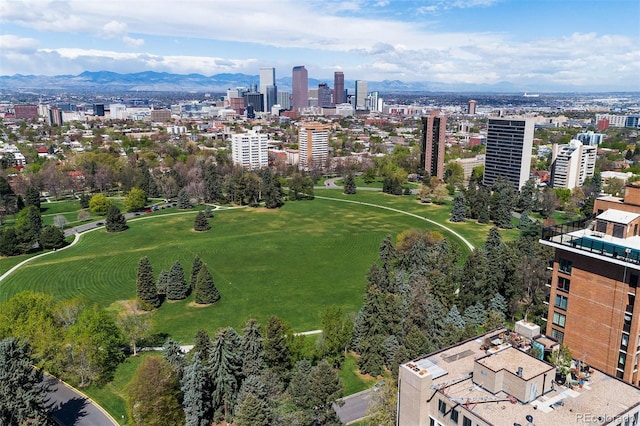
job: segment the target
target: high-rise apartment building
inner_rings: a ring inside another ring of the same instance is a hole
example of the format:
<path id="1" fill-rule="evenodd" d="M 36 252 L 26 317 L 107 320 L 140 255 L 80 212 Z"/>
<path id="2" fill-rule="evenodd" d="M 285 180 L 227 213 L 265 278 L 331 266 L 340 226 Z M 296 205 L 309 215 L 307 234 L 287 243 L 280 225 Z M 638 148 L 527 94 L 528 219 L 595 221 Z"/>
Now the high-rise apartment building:
<path id="1" fill-rule="evenodd" d="M 626 185 L 624 199 L 609 196 L 596 199 L 594 205 L 595 218 L 588 218 L 543 229 L 541 243 L 555 249 L 549 299 L 546 331 L 547 335 L 568 346 L 574 358 L 634 385 L 640 385 L 640 376 L 638 369 L 640 354 L 640 303 L 636 303 L 640 273 L 640 186 Z"/>
<path id="2" fill-rule="evenodd" d="M 597 146 L 584 145 L 578 140 L 573 140 L 568 144 L 552 144 L 551 180 L 553 188 L 565 188 L 572 189 L 583 185 L 585 179 L 593 176 L 595 169 Z"/>
<path id="3" fill-rule="evenodd" d="M 344 73 L 339 71 L 334 73 L 334 93 L 333 100 L 334 104 L 341 104 L 346 102 L 345 90 L 344 85 Z"/>
<path id="4" fill-rule="evenodd" d="M 263 94 L 263 103 L 261 111 L 270 111 L 272 106 L 277 103 L 276 93 L 277 93 L 275 72 L 275 68 L 269 67 L 260 68 L 259 75 L 260 79 L 259 88 L 260 93 Z"/>
<path id="5" fill-rule="evenodd" d="M 292 109 L 295 111 L 299 111 L 305 109 L 308 105 L 308 72 L 304 66 L 295 66 L 292 71 Z"/>
<path id="6" fill-rule="evenodd" d="M 302 124 L 299 130 L 298 135 L 299 154 L 300 158 L 299 162 L 300 168 L 304 170 L 317 169 L 324 169 L 328 156 L 328 142 L 330 125 L 316 122 L 308 122 Z"/>
<path id="7" fill-rule="evenodd" d="M 444 179 L 444 163 L 445 145 L 446 123 L 446 117 L 439 115 L 439 110 L 433 110 L 429 116 L 422 117 L 422 126 L 420 168 L 429 173 L 431 177 L 436 177 L 440 179 Z"/>
<path id="8" fill-rule="evenodd" d="M 468 114 L 471 115 L 476 115 L 477 101 L 473 100 L 469 100 L 468 103 Z"/>
<path id="9" fill-rule="evenodd" d="M 366 99 L 367 101 L 367 82 L 363 80 L 356 80 L 355 85 L 355 102 L 354 107 L 356 111 L 361 110 L 366 110 L 367 108 Z"/>
<path id="10" fill-rule="evenodd" d="M 16 119 L 36 119 L 39 117 L 38 110 L 38 105 L 20 104 L 15 104 L 14 107 L 14 114 Z"/>
<path id="11" fill-rule="evenodd" d="M 596 146 L 600 145 L 603 141 L 605 135 L 601 133 L 596 133 L 592 131 L 588 131 L 584 133 L 577 133 L 576 139 L 582 142 L 583 144 L 588 145 Z"/>
<path id="12" fill-rule="evenodd" d="M 491 186 L 500 176 L 506 179 L 513 185 L 515 190 L 519 191 L 529 178 L 534 129 L 534 123 L 531 119 L 509 118 L 491 118 L 488 122 L 488 127 L 485 162 L 484 185 Z"/>
<path id="13" fill-rule="evenodd" d="M 232 156 L 233 162 L 246 168 L 251 169 L 259 169 L 268 166 L 268 135 L 251 130 L 245 133 L 237 134 L 232 134 Z"/>

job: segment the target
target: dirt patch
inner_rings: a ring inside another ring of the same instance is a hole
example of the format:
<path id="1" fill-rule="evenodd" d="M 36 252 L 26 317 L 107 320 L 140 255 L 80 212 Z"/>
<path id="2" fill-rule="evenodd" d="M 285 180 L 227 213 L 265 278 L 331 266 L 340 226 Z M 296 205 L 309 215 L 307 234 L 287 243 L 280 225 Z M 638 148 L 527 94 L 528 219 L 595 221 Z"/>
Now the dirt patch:
<path id="1" fill-rule="evenodd" d="M 188 303 L 189 308 L 190 307 L 199 308 L 204 308 L 214 305 L 212 304 L 199 304 L 195 302 L 192 302 Z"/>

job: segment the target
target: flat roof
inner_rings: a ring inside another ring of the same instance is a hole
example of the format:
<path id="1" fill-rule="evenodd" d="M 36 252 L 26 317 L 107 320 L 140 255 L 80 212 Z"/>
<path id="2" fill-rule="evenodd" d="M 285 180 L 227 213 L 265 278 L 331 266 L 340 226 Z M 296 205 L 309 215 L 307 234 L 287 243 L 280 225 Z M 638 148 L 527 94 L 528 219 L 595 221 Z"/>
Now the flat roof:
<path id="1" fill-rule="evenodd" d="M 528 376 L 527 370 L 536 371 L 547 370 L 552 366 L 527 355 L 514 348 L 506 349 L 489 356 L 481 348 L 486 337 L 494 340 L 504 330 L 491 332 L 460 344 L 423 357 L 436 363 L 448 373 L 432 380 L 440 397 L 449 400 L 449 405 L 464 414 L 467 410 L 496 426 L 512 426 L 516 423 L 527 425 L 526 416 L 533 416 L 533 424 L 542 425 L 602 424 L 607 420 L 597 421 L 598 417 L 610 420 L 619 416 L 640 403 L 640 389 L 596 370 L 591 375 L 581 388 L 571 388 L 555 384 L 553 390 L 526 404 L 518 402 L 514 404 L 508 400 L 509 395 L 501 391 L 494 395 L 487 390 L 473 383 L 471 378 L 464 378 L 472 373 L 476 361 L 502 368 L 517 368 L 517 363 L 522 363 L 524 376 Z M 402 365 L 405 369 L 408 364 L 417 363 L 413 361 Z M 481 397 L 484 401 L 478 402 Z"/>
<path id="2" fill-rule="evenodd" d="M 640 214 L 614 209 L 609 209 L 604 212 L 598 215 L 596 219 L 604 220 L 610 222 L 620 223 L 623 224 L 627 224 L 640 217 Z"/>
<path id="3" fill-rule="evenodd" d="M 480 359 L 477 362 L 492 371 L 496 372 L 500 370 L 506 370 L 512 373 L 516 374 L 519 368 L 522 368 L 522 376 L 525 381 L 545 373 L 555 368 L 517 349 L 511 347 Z"/>

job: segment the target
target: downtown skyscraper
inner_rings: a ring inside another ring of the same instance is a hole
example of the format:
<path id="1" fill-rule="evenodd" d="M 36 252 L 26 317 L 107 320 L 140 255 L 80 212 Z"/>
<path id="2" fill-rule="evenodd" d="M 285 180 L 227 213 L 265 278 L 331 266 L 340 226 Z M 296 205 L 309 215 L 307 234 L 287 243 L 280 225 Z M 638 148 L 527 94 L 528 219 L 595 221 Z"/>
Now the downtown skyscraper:
<path id="1" fill-rule="evenodd" d="M 334 73 L 334 86 L 333 101 L 334 105 L 337 104 L 341 104 L 346 102 L 346 99 L 344 85 L 344 73 L 338 71 Z"/>
<path id="2" fill-rule="evenodd" d="M 263 97 L 263 111 L 270 112 L 272 106 L 277 103 L 277 90 L 275 76 L 275 68 L 269 67 L 260 68 L 260 83 L 259 90 Z"/>
<path id="3" fill-rule="evenodd" d="M 308 106 L 308 72 L 304 66 L 297 66 L 292 69 L 292 109 L 295 111 L 300 111 Z"/>
<path id="4" fill-rule="evenodd" d="M 421 148 L 420 167 L 430 174 L 430 176 L 440 179 L 444 179 L 444 163 L 445 145 L 446 123 L 446 117 L 439 115 L 439 110 L 433 110 L 429 116 L 422 117 L 422 127 Z"/>

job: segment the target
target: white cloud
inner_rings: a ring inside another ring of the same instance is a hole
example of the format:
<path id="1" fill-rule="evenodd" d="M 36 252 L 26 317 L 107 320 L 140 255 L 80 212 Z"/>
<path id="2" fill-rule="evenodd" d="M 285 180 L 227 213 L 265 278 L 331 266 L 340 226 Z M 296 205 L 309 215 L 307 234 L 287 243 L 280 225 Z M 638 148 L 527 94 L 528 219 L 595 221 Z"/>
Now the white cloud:
<path id="1" fill-rule="evenodd" d="M 26 38 L 20 37 L 13 35 L 8 34 L 4 35 L 0 35 L 0 50 L 5 51 L 10 51 L 27 53 L 32 52 L 36 50 L 39 44 L 38 40 L 31 38 Z"/>

